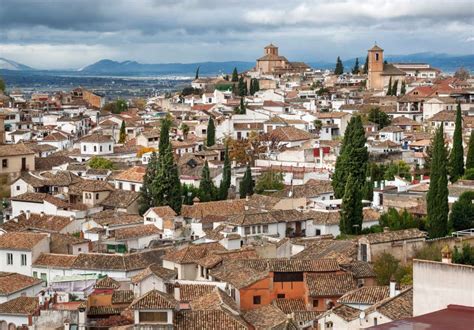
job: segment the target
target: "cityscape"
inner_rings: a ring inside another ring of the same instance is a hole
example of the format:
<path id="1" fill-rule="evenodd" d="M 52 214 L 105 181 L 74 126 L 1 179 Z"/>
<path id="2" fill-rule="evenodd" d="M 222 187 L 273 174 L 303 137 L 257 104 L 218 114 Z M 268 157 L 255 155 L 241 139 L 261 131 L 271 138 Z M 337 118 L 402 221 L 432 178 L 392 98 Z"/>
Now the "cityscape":
<path id="1" fill-rule="evenodd" d="M 474 329 L 474 4 L 470 1 L 333 1 L 256 2 L 172 1 L 6 1 L 0 7 L 0 283 L 0 330 L 27 329 L 99 330 L 104 329 L 251 330 Z"/>

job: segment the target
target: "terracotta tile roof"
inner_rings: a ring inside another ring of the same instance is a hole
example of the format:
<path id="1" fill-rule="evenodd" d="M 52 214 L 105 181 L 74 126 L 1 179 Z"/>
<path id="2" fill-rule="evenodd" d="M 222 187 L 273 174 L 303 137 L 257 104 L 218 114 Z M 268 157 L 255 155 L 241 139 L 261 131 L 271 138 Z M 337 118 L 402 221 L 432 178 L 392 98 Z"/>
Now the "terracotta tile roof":
<path id="1" fill-rule="evenodd" d="M 245 312 L 243 316 L 245 320 L 251 324 L 257 329 L 273 329 L 287 322 L 287 316 L 278 308 L 270 304 Z"/>
<path id="2" fill-rule="evenodd" d="M 226 309 L 236 312 L 240 311 L 235 301 L 225 292 L 216 286 L 211 292 L 198 297 L 191 301 L 190 305 L 192 310 L 205 310 Z"/>
<path id="3" fill-rule="evenodd" d="M 389 286 L 365 286 L 367 287 L 362 287 L 349 292 L 345 294 L 337 300 L 339 303 L 350 304 L 360 304 L 371 305 L 376 303 L 388 297 L 389 297 Z"/>
<path id="4" fill-rule="evenodd" d="M 361 310 L 345 305 L 340 305 L 323 314 L 324 315 L 328 313 L 333 313 L 337 315 L 343 319 L 347 321 L 351 321 L 358 318 L 361 312 Z"/>
<path id="5" fill-rule="evenodd" d="M 342 118 L 346 116 L 350 116 L 351 115 L 346 112 L 340 111 L 333 111 L 329 112 L 321 112 L 316 115 L 318 119 L 327 119 L 338 118 Z"/>
<path id="6" fill-rule="evenodd" d="M 73 173 L 69 171 L 55 171 L 51 172 L 44 172 L 40 175 L 48 180 L 44 181 L 46 185 L 66 187 L 68 187 L 72 184 L 78 183 L 84 181 L 83 179 Z"/>
<path id="7" fill-rule="evenodd" d="M 177 271 L 168 269 L 161 266 L 157 264 L 153 264 L 147 267 L 147 268 L 131 278 L 131 282 L 135 284 L 141 282 L 141 281 L 149 276 L 154 275 L 164 280 L 168 280 L 173 279 L 177 277 Z"/>
<path id="8" fill-rule="evenodd" d="M 246 287 L 268 276 L 268 271 L 264 270 L 257 270 L 253 268 L 245 267 L 239 261 L 234 261 L 222 265 L 217 268 L 210 271 L 210 275 L 215 278 L 221 281 L 229 283 L 238 289 Z"/>
<path id="9" fill-rule="evenodd" d="M 122 313 L 125 309 L 125 307 L 109 306 L 90 306 L 87 312 L 88 315 L 111 315 L 118 314 Z"/>
<path id="10" fill-rule="evenodd" d="M 173 325 L 176 330 L 201 330 L 203 329 L 216 330 L 224 329 L 229 330 L 247 330 L 252 328 L 248 324 L 239 317 L 225 311 L 219 310 L 202 310 L 192 311 L 187 310 L 183 311 L 180 311 L 176 314 Z"/>
<path id="11" fill-rule="evenodd" d="M 305 245 L 305 249 L 299 253 L 293 256 L 293 258 L 298 259 L 312 259 L 317 260 L 323 258 L 331 258 L 336 259 L 338 263 L 349 263 L 356 259 L 357 259 L 357 246 L 356 242 L 349 240 L 339 240 L 322 239 L 316 240 L 310 242 Z"/>
<path id="12" fill-rule="evenodd" d="M 160 207 L 156 207 L 152 208 L 153 212 L 163 219 L 166 220 L 173 220 L 177 215 L 176 213 L 171 207 L 167 206 L 162 206 Z"/>
<path id="13" fill-rule="evenodd" d="M 392 120 L 392 124 L 398 126 L 419 126 L 423 125 L 421 123 L 409 118 L 404 116 L 400 116 L 393 119 Z"/>
<path id="14" fill-rule="evenodd" d="M 41 241 L 47 237 L 47 235 L 38 233 L 20 232 L 9 232 L 11 233 L 6 233 L 0 236 L 0 249 L 7 250 L 25 250 L 29 251 L 33 250 L 36 245 Z"/>
<path id="15" fill-rule="evenodd" d="M 296 128 L 292 126 L 285 126 L 283 127 L 279 127 L 274 130 L 270 133 L 270 138 L 275 139 L 279 141 L 299 141 L 313 139 L 314 137 L 311 133 Z"/>
<path id="16" fill-rule="evenodd" d="M 332 185 L 330 180 L 309 180 L 308 182 L 302 185 L 289 186 L 282 190 L 271 195 L 277 197 L 284 198 L 288 198 L 290 190 L 292 193 L 292 198 L 309 198 L 318 196 L 322 194 L 333 193 Z"/>
<path id="17" fill-rule="evenodd" d="M 374 311 L 377 311 L 381 314 L 392 320 L 396 320 L 405 319 L 413 316 L 413 290 L 411 287 L 402 291 L 396 296 L 391 298 L 387 298 L 379 302 L 365 310 L 366 315 Z"/>
<path id="18" fill-rule="evenodd" d="M 248 211 L 239 215 L 235 215 L 228 218 L 227 223 L 239 226 L 244 226 L 258 224 L 267 224 L 285 222 L 305 221 L 311 219 L 307 213 L 303 213 L 293 209 L 288 210 L 273 210 L 268 212 Z"/>
<path id="19" fill-rule="evenodd" d="M 379 132 L 385 133 L 392 132 L 392 133 L 397 132 L 403 132 L 403 128 L 402 130 L 399 126 L 390 125 L 392 126 L 387 126 L 381 129 Z"/>
<path id="20" fill-rule="evenodd" d="M 172 250 L 167 253 L 163 258 L 163 260 L 166 260 L 181 264 L 192 263 L 196 263 L 197 260 L 202 258 L 210 254 L 215 251 L 224 251 L 226 250 L 221 244 L 217 243 L 204 243 L 206 244 L 193 245 L 183 248 L 179 250 Z"/>
<path id="21" fill-rule="evenodd" d="M 129 191 L 117 189 L 111 192 L 107 198 L 101 202 L 102 206 L 110 208 L 127 208 L 139 198 L 140 193 L 135 191 Z"/>
<path id="22" fill-rule="evenodd" d="M 22 143 L 18 143 L 20 144 L 10 144 L 0 145 L 0 157 L 6 157 L 15 156 L 26 155 L 35 154 L 35 152 L 26 146 Z"/>
<path id="23" fill-rule="evenodd" d="M 217 286 L 209 284 L 205 284 L 205 282 L 201 282 L 200 284 L 185 284 L 176 282 L 175 284 L 171 284 L 167 285 L 167 293 L 173 294 L 175 287 L 179 287 L 180 292 L 179 296 L 181 302 L 189 302 L 209 293 Z"/>
<path id="24" fill-rule="evenodd" d="M 302 311 L 306 311 L 306 305 L 304 300 L 302 299 L 274 299 L 272 303 L 278 308 L 286 314 L 290 314 L 293 312 Z"/>
<path id="25" fill-rule="evenodd" d="M 111 136 L 109 135 L 104 135 L 96 133 L 97 134 L 93 134 L 85 136 L 80 140 L 80 142 L 95 143 L 99 143 L 112 142 L 113 140 Z"/>
<path id="26" fill-rule="evenodd" d="M 450 110 L 444 110 L 442 111 L 441 111 L 429 118 L 428 121 L 449 121 L 454 122 L 456 117 L 456 111 Z"/>
<path id="27" fill-rule="evenodd" d="M 375 273 L 371 264 L 367 262 L 355 260 L 348 264 L 341 264 L 341 267 L 347 271 L 353 273 L 356 279 L 375 277 Z"/>
<path id="28" fill-rule="evenodd" d="M 0 305 L 0 314 L 24 315 L 32 315 L 36 311 L 39 306 L 38 298 L 22 296 L 8 301 Z"/>
<path id="29" fill-rule="evenodd" d="M 142 224 L 143 222 L 143 217 L 135 214 L 131 214 L 123 212 L 119 212 L 112 210 L 107 210 L 92 215 L 91 218 L 98 224 L 102 226 L 109 225 L 110 229 L 115 226 L 123 225 Z"/>
<path id="30" fill-rule="evenodd" d="M 104 277 L 96 281 L 94 288 L 99 289 L 119 289 L 120 287 L 120 283 L 112 278 L 107 276 Z"/>
<path id="31" fill-rule="evenodd" d="M 272 259 L 251 259 L 237 260 L 235 261 L 241 263 L 243 267 L 251 268 L 262 271 L 279 272 L 333 272 L 340 270 L 337 260 L 333 259 L 321 259 L 317 260 L 307 259 L 292 259 L 274 258 Z"/>
<path id="32" fill-rule="evenodd" d="M 120 241 L 144 237 L 161 235 L 162 231 L 153 224 L 148 224 L 146 225 L 141 225 L 133 227 L 121 228 L 114 230 L 115 240 Z"/>
<path id="33" fill-rule="evenodd" d="M 42 203 L 46 201 L 56 206 L 64 208 L 68 208 L 72 205 L 68 203 L 58 198 L 57 198 L 45 193 L 25 193 L 11 198 L 12 201 L 21 201 L 38 203 Z"/>
<path id="34" fill-rule="evenodd" d="M 134 182 L 139 183 L 143 183 L 143 178 L 145 174 L 146 170 L 146 168 L 142 166 L 134 166 L 122 172 L 115 176 L 114 177 L 115 180 Z"/>
<path id="35" fill-rule="evenodd" d="M 263 123 L 257 123 L 250 122 L 246 123 L 234 123 L 233 127 L 235 131 L 239 131 L 252 130 L 250 131 L 263 130 L 264 128 L 264 127 Z"/>
<path id="36" fill-rule="evenodd" d="M 0 295 L 9 295 L 16 292 L 38 284 L 42 283 L 42 280 L 32 277 L 16 273 L 0 272 Z"/>
<path id="37" fill-rule="evenodd" d="M 75 184 L 74 183 L 73 191 L 77 193 L 77 192 L 81 193 L 85 191 L 88 192 L 114 191 L 114 187 L 109 183 L 105 181 L 97 180 L 83 180 L 79 182 Z"/>
<path id="38" fill-rule="evenodd" d="M 306 279 L 306 284 L 308 288 L 308 295 L 312 297 L 326 297 L 341 296 L 357 287 L 357 283 L 353 275 L 349 273 L 341 273 L 339 274 L 307 274 Z"/>
<path id="39" fill-rule="evenodd" d="M 25 228 L 32 229 L 49 232 L 59 232 L 69 225 L 72 221 L 70 217 L 60 216 L 55 215 L 37 214 L 33 213 L 29 215 L 29 219 L 27 219 L 25 213 L 18 216 L 16 224 Z"/>
<path id="40" fill-rule="evenodd" d="M 151 290 L 144 295 L 135 299 L 131 304 L 129 308 L 136 310 L 159 310 L 172 309 L 174 310 L 178 308 L 179 303 L 170 295 L 160 291 L 156 290 Z"/>
<path id="41" fill-rule="evenodd" d="M 406 229 L 404 230 L 392 231 L 380 233 L 375 233 L 362 236 L 367 239 L 369 243 L 374 244 L 391 242 L 403 240 L 423 238 L 427 236 L 426 232 L 421 231 L 418 229 Z"/>
<path id="42" fill-rule="evenodd" d="M 33 267 L 58 268 L 70 268 L 74 263 L 77 257 L 76 255 L 57 254 L 49 253 L 41 253 L 39 257 L 33 263 Z"/>
<path id="43" fill-rule="evenodd" d="M 131 304 L 134 299 L 134 294 L 132 290 L 115 290 L 112 295 L 112 304 Z"/>
<path id="44" fill-rule="evenodd" d="M 111 270 L 119 270 L 124 271 L 128 270 L 125 261 L 125 257 L 121 255 L 102 254 L 94 253 L 83 253 L 79 254 L 74 262 L 71 266 L 71 268 L 79 269 L 96 270 L 104 270 L 102 271 Z"/>

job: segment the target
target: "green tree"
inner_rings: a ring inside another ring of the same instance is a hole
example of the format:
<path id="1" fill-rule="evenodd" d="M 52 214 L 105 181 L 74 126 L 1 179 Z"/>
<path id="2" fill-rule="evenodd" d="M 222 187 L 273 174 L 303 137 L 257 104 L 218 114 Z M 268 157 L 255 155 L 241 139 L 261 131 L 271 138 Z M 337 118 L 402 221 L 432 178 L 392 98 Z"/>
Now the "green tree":
<path id="1" fill-rule="evenodd" d="M 198 79 L 199 78 L 199 74 L 200 66 L 198 66 L 196 70 L 195 77 L 195 79 Z"/>
<path id="2" fill-rule="evenodd" d="M 381 111 L 379 107 L 374 107 L 370 109 L 367 119 L 371 122 L 377 124 L 379 129 L 381 129 L 390 125 L 391 124 L 391 120 L 389 116 L 383 111 Z"/>
<path id="3" fill-rule="evenodd" d="M 388 86 L 386 95 L 388 96 L 392 95 L 392 78 L 390 77 Z"/>
<path id="4" fill-rule="evenodd" d="M 460 264 L 462 264 L 474 266 L 474 246 L 472 246 L 468 243 L 464 243 L 460 252 L 457 246 L 454 247 L 454 249 L 452 259 L 453 263 Z"/>
<path id="5" fill-rule="evenodd" d="M 93 156 L 88 162 L 89 167 L 95 169 L 107 169 L 111 170 L 115 169 L 115 165 L 114 164 L 111 160 L 101 157 L 97 156 Z"/>
<path id="6" fill-rule="evenodd" d="M 448 201 L 447 158 L 447 153 L 444 141 L 443 125 L 441 125 L 436 131 L 434 139 L 433 152 L 431 162 L 429 190 L 427 196 L 427 220 L 429 236 L 432 238 L 442 237 L 446 235 L 448 231 L 448 211 L 449 213 Z"/>
<path id="7" fill-rule="evenodd" d="M 193 200 L 194 198 L 199 196 L 199 189 L 195 187 L 192 185 L 182 184 L 181 189 L 181 194 L 183 198 L 183 204 L 186 205 L 193 205 Z"/>
<path id="8" fill-rule="evenodd" d="M 411 168 L 406 162 L 402 161 L 397 161 L 399 162 L 392 162 L 386 169 L 384 175 L 384 179 L 387 180 L 393 180 L 395 176 L 395 175 L 408 180 L 411 180 Z"/>
<path id="9" fill-rule="evenodd" d="M 365 133 L 360 116 L 354 116 L 351 119 L 346 129 L 341 147 L 339 156 L 336 161 L 335 170 L 332 180 L 332 184 L 336 198 L 342 198 L 345 193 L 347 179 L 350 173 L 356 181 L 359 187 L 369 184 L 366 179 L 369 155 L 365 145 L 366 141 Z"/>
<path id="10" fill-rule="evenodd" d="M 123 112 L 128 110 L 128 106 L 126 101 L 122 99 L 118 99 L 115 101 L 115 105 L 113 109 L 112 108 L 112 113 L 117 114 L 119 114 Z"/>
<path id="11" fill-rule="evenodd" d="M 240 102 L 240 106 L 235 108 L 235 113 L 238 114 L 246 114 L 246 106 L 244 102 L 244 97 L 241 97 Z"/>
<path id="12" fill-rule="evenodd" d="M 367 54 L 367 56 L 364 64 L 363 71 L 364 74 L 368 74 L 368 64 L 369 58 Z"/>
<path id="13" fill-rule="evenodd" d="M 467 168 L 463 177 L 466 180 L 474 180 L 474 168 L 469 168 L 468 170 Z"/>
<path id="14" fill-rule="evenodd" d="M 462 120 L 461 107 L 458 101 L 457 107 L 455 124 L 455 128 L 453 138 L 453 147 L 451 151 L 449 161 L 450 181 L 454 183 L 464 174 L 464 154 L 462 134 Z"/>
<path id="15" fill-rule="evenodd" d="M 214 121 L 210 116 L 208 123 L 207 129 L 207 133 L 206 146 L 209 147 L 213 146 L 215 143 L 215 128 Z"/>
<path id="16" fill-rule="evenodd" d="M 253 195 L 254 189 L 254 182 L 252 178 L 251 167 L 250 169 L 250 164 L 248 164 L 243 178 L 241 182 L 240 181 L 239 190 L 240 198 L 246 198 L 244 197 L 249 196 Z"/>
<path id="17" fill-rule="evenodd" d="M 360 233 L 362 225 L 363 215 L 362 196 L 361 192 L 360 187 L 355 177 L 350 173 L 346 183 L 345 192 L 342 201 L 340 215 L 341 213 L 339 226 L 342 234 L 355 234 Z"/>
<path id="18" fill-rule="evenodd" d="M 149 162 L 148 162 L 145 174 L 143 178 L 143 184 L 140 190 L 140 194 L 138 204 L 139 202 L 139 213 L 142 215 L 150 208 L 155 206 L 153 181 L 157 175 L 158 167 L 158 158 L 156 152 L 152 152 Z"/>
<path id="19" fill-rule="evenodd" d="M 404 81 L 402 81 L 400 93 L 400 95 L 405 95 L 406 93 L 406 82 Z"/>
<path id="20" fill-rule="evenodd" d="M 164 149 L 160 149 L 159 164 L 156 176 L 153 181 L 153 190 L 154 200 L 156 204 L 155 206 L 170 206 L 176 213 L 180 213 L 182 204 L 181 185 L 178 172 L 178 168 L 173 157 L 172 147 L 169 142 Z"/>
<path id="21" fill-rule="evenodd" d="M 274 191 L 278 191 L 284 189 L 283 177 L 282 173 L 270 171 L 266 172 L 259 176 L 255 188 L 256 193 L 261 194 L 267 194 Z"/>
<path id="22" fill-rule="evenodd" d="M 169 134 L 172 122 L 169 118 L 164 118 L 161 122 L 160 134 L 159 141 L 159 149 L 158 147 L 159 154 L 159 158 L 162 158 L 162 156 L 164 152 L 170 143 L 170 141 Z"/>
<path id="23" fill-rule="evenodd" d="M 224 157 L 224 161 L 223 174 L 221 182 L 219 188 L 219 200 L 223 200 L 227 199 L 228 195 L 228 191 L 231 185 L 231 167 L 229 153 L 228 145 L 226 144 L 225 152 Z"/>
<path id="24" fill-rule="evenodd" d="M 189 132 L 190 128 L 186 123 L 182 123 L 181 125 L 181 129 L 183 134 L 184 139 L 187 139 Z"/>
<path id="25" fill-rule="evenodd" d="M 236 67 L 235 67 L 232 73 L 232 77 L 231 81 L 234 82 L 238 82 L 239 80 L 238 72 Z"/>
<path id="26" fill-rule="evenodd" d="M 340 75 L 344 73 L 344 67 L 342 62 L 339 56 L 337 57 L 336 66 L 333 74 Z"/>
<path id="27" fill-rule="evenodd" d="M 353 75 L 354 74 L 358 74 L 360 69 L 359 66 L 359 62 L 358 58 L 356 58 L 354 66 L 352 70 Z"/>
<path id="28" fill-rule="evenodd" d="M 398 92 L 398 79 L 396 80 L 395 81 L 392 87 L 391 95 L 396 96 L 397 96 Z"/>
<path id="29" fill-rule="evenodd" d="M 0 77 L 0 90 L 1 92 L 5 92 L 6 88 L 6 85 L 3 79 Z"/>
<path id="30" fill-rule="evenodd" d="M 247 85 L 245 81 L 243 76 L 240 76 L 239 80 L 238 81 L 238 88 L 239 96 L 246 96 L 248 94 L 247 91 Z"/>
<path id="31" fill-rule="evenodd" d="M 207 160 L 203 167 L 201 174 L 201 178 L 199 186 L 199 198 L 201 202 L 206 202 L 211 201 L 215 199 L 215 196 L 216 188 L 210 176 L 210 172 Z"/>
<path id="32" fill-rule="evenodd" d="M 314 128 L 318 134 L 319 134 L 322 128 L 323 124 L 321 120 L 317 119 L 316 118 L 313 122 Z"/>
<path id="33" fill-rule="evenodd" d="M 259 91 L 260 90 L 259 81 L 257 78 L 255 78 L 254 83 L 254 93 Z"/>
<path id="34" fill-rule="evenodd" d="M 471 132 L 469 140 L 468 150 L 466 160 L 466 170 L 468 170 L 474 168 L 474 130 L 471 130 Z"/>
<path id="35" fill-rule="evenodd" d="M 467 191 L 460 195 L 459 199 L 452 205 L 451 212 L 449 217 L 450 227 L 452 230 L 457 231 L 467 229 L 474 228 L 474 203 L 473 205 L 474 197 L 474 191 Z"/>
<path id="36" fill-rule="evenodd" d="M 123 119 L 122 122 L 120 130 L 119 139 L 118 143 L 125 143 L 126 141 L 127 136 L 126 129 L 125 121 Z"/>
<path id="37" fill-rule="evenodd" d="M 393 208 L 389 208 L 387 212 L 383 213 L 380 218 L 379 221 L 381 227 L 387 227 L 391 230 L 399 230 L 413 228 L 419 228 L 419 223 L 414 219 L 413 215 L 409 213 L 406 209 L 400 212 Z"/>
<path id="38" fill-rule="evenodd" d="M 380 285 L 389 285 L 392 278 L 398 283 L 408 285 L 412 284 L 412 265 L 401 266 L 399 261 L 393 255 L 388 252 L 382 252 L 379 257 L 375 260 L 373 269 L 376 276 L 377 284 Z"/>

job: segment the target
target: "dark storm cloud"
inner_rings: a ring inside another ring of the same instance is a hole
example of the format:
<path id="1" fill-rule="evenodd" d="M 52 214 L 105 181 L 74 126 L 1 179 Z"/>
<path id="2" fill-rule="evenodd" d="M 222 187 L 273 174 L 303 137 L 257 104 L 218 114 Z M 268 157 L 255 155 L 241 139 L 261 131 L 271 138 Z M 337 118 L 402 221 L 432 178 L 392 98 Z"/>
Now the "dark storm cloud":
<path id="1" fill-rule="evenodd" d="M 428 50 L 442 52 L 473 53 L 474 3 L 470 0 L 449 1 L 445 0 L 418 1 L 402 0 L 349 0 L 329 1 L 227 0 L 48 0 L 0 0 L 0 43 L 3 49 L 2 56 L 24 61 L 28 64 L 45 67 L 61 59 L 63 66 L 80 65 L 105 57 L 124 60 L 130 58 L 146 62 L 243 59 L 249 60 L 260 54 L 262 45 L 271 41 L 279 43 L 286 55 L 300 59 L 329 58 L 341 53 L 348 57 L 360 54 L 375 40 L 382 42 L 391 53 L 405 53 Z"/>

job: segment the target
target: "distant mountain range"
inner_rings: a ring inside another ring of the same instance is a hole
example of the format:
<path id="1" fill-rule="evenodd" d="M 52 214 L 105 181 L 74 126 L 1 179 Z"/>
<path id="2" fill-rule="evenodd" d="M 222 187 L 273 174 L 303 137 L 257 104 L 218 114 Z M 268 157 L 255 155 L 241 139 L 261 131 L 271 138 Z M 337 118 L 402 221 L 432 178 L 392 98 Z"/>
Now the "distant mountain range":
<path id="1" fill-rule="evenodd" d="M 35 74 L 41 73 L 51 75 L 57 72 L 64 74 L 77 76 L 92 75 L 128 76 L 167 75 L 182 75 L 193 76 L 199 66 L 200 75 L 213 75 L 221 73 L 226 73 L 230 74 L 235 66 L 239 72 L 250 69 L 255 66 L 255 62 L 236 61 L 216 62 L 180 63 L 150 64 L 145 64 L 134 61 L 127 61 L 119 62 L 108 59 L 104 59 L 92 64 L 76 70 L 36 70 L 30 67 L 8 59 L 0 58 L 0 70 L 24 71 L 27 73 L 34 70 Z M 462 66 L 474 73 L 474 55 L 452 55 L 427 52 L 407 55 L 388 55 L 384 58 L 389 62 L 410 62 L 417 63 L 421 62 L 431 64 L 433 67 L 438 68 L 445 72 L 451 73 Z M 325 69 L 333 69 L 336 64 L 325 61 L 313 61 L 308 63 L 311 67 Z M 342 61 L 346 70 L 354 66 L 355 58 Z M 359 64 L 363 67 L 366 55 L 359 57 Z"/>
<path id="2" fill-rule="evenodd" d="M 25 70 L 33 70 L 32 68 L 23 64 L 10 60 L 4 58 L 0 58 L 0 70 L 12 70 L 16 71 Z"/>

